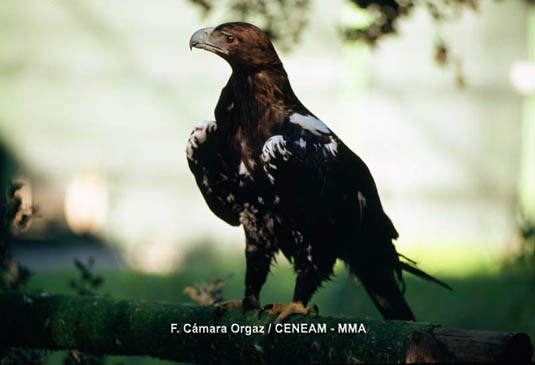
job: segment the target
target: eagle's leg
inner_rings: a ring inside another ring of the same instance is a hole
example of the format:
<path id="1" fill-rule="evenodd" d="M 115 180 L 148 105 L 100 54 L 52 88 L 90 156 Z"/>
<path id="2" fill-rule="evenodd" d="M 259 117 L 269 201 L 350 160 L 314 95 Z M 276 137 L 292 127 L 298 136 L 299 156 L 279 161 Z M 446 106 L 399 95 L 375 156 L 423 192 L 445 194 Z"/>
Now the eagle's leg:
<path id="1" fill-rule="evenodd" d="M 248 236 L 246 232 L 246 264 L 245 293 L 244 298 L 240 301 L 237 300 L 222 302 L 215 304 L 217 314 L 221 314 L 230 309 L 241 308 L 244 313 L 249 310 L 260 309 L 259 295 L 262 287 L 266 280 L 274 252 L 265 248 L 269 245 L 262 244 L 262 246 Z"/>
<path id="2" fill-rule="evenodd" d="M 246 266 L 245 289 L 245 295 L 243 301 L 243 311 L 260 308 L 259 296 L 261 289 L 265 282 L 270 269 L 271 262 L 273 255 L 273 251 L 268 248 L 270 243 L 264 242 L 259 242 L 251 238 L 246 233 Z"/>
<path id="3" fill-rule="evenodd" d="M 311 249 L 306 250 L 302 250 L 299 255 L 295 259 L 295 268 L 297 277 L 293 300 L 287 304 L 274 304 L 265 306 L 261 311 L 268 310 L 269 314 L 273 315 L 279 313 L 274 323 L 281 323 L 294 314 L 298 314 L 307 315 L 311 313 L 319 314 L 319 310 L 316 305 L 306 306 L 314 293 L 324 280 L 326 280 L 332 273 L 332 268 L 336 259 L 330 259 L 326 256 L 322 257 L 321 265 L 310 255 Z"/>

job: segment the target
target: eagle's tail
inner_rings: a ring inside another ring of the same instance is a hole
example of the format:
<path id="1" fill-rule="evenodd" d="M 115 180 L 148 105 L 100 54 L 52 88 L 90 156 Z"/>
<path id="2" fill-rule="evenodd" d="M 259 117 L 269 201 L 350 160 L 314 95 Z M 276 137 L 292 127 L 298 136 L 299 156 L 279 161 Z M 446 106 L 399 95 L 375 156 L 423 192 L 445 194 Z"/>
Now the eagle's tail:
<path id="1" fill-rule="evenodd" d="M 443 282 L 439 280 L 419 269 L 405 262 L 399 261 L 399 264 L 401 269 L 426 280 L 433 282 L 446 288 L 450 290 L 453 290 L 450 286 Z M 410 261 L 415 264 L 415 262 L 411 260 Z M 403 257 L 405 256 L 399 255 Z"/>
<path id="2" fill-rule="evenodd" d="M 357 276 L 377 308 L 385 319 L 408 320 L 415 320 L 414 316 L 406 301 L 395 277 L 395 273 L 391 266 L 378 264 L 373 264 L 368 260 L 363 262 L 359 259 L 350 259 L 346 261 L 349 267 L 351 273 Z"/>
<path id="3" fill-rule="evenodd" d="M 392 270 L 385 267 L 381 269 L 373 272 L 361 273 L 359 278 L 377 308 L 385 319 L 390 319 L 414 321 L 415 318 L 402 293 L 396 281 Z"/>

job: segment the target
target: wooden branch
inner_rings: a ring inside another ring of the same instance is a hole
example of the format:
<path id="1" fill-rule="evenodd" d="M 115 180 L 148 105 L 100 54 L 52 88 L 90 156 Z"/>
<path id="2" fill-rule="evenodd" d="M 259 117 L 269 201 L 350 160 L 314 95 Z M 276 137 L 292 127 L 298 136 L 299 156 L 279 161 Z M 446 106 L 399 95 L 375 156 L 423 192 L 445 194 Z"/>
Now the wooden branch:
<path id="1" fill-rule="evenodd" d="M 144 355 L 184 362 L 250 363 L 273 362 L 368 363 L 386 362 L 391 363 L 445 361 L 516 361 L 527 362 L 531 359 L 533 352 L 529 337 L 520 333 L 481 331 L 442 328 L 426 323 L 333 317 L 294 317 L 284 326 L 274 327 L 273 318 L 266 314 L 259 320 L 256 312 L 242 315 L 240 311 L 230 311 L 221 316 L 216 316 L 213 307 L 145 301 L 115 300 L 110 298 L 39 294 L 26 294 L 18 292 L 0 292 L 0 347 L 18 347 L 52 349 L 73 349 L 90 353 L 124 355 Z M 279 333 L 283 329 L 305 331 L 323 330 L 327 333 Z M 194 330 L 212 329 L 221 333 L 185 333 Z M 246 332 L 271 328 L 272 334 Z M 170 333 L 174 323 L 181 333 Z M 357 333 L 340 333 L 350 327 Z"/>

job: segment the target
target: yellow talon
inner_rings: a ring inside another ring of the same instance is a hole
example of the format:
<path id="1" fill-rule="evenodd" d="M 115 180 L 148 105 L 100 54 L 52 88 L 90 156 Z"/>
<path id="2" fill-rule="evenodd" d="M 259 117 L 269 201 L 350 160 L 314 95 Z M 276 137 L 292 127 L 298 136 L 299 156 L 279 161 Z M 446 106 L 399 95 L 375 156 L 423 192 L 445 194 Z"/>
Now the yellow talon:
<path id="1" fill-rule="evenodd" d="M 318 306 L 314 305 L 307 307 L 304 306 L 303 303 L 298 301 L 299 302 L 293 302 L 286 304 L 275 304 L 266 306 L 263 310 L 267 310 L 270 315 L 274 315 L 279 313 L 278 317 L 276 318 L 275 323 L 282 323 L 292 315 L 297 314 L 307 315 L 311 313 L 319 313 Z"/>

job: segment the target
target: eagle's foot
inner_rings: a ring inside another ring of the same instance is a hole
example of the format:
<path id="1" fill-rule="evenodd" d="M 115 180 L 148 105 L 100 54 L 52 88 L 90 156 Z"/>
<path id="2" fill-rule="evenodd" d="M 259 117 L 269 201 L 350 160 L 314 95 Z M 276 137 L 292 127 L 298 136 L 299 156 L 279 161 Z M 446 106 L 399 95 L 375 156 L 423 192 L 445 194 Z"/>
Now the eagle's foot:
<path id="1" fill-rule="evenodd" d="M 271 315 L 279 314 L 274 323 L 282 323 L 292 315 L 295 314 L 307 315 L 311 313 L 319 314 L 319 309 L 316 305 L 312 305 L 306 308 L 301 301 L 296 301 L 286 304 L 270 304 L 263 307 L 259 313 L 259 318 L 263 312 L 267 311 Z"/>

